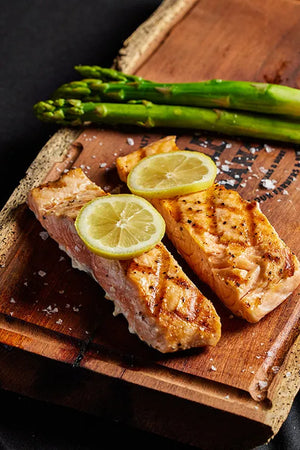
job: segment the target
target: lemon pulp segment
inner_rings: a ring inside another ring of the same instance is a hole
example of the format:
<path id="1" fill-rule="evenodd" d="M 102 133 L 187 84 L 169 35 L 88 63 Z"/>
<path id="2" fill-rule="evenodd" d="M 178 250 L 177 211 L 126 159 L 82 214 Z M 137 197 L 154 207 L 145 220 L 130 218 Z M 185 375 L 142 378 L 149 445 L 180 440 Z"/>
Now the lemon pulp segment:
<path id="1" fill-rule="evenodd" d="M 95 253 L 101 256 L 114 259 L 129 259 L 141 254 L 155 246 L 162 238 L 165 232 L 165 223 L 162 217 L 146 199 L 130 194 L 120 194 L 118 195 L 107 195 L 94 199 L 83 207 L 76 219 L 75 223 L 75 227 L 80 237 L 88 248 Z"/>
<path id="2" fill-rule="evenodd" d="M 168 153 L 155 154 L 142 159 L 130 172 L 128 176 L 127 183 L 129 188 L 134 194 L 150 198 L 166 198 L 186 194 L 203 190 L 211 186 L 214 182 L 217 173 L 217 169 L 215 164 L 211 158 L 205 154 L 194 151 L 187 151 L 181 150 Z"/>

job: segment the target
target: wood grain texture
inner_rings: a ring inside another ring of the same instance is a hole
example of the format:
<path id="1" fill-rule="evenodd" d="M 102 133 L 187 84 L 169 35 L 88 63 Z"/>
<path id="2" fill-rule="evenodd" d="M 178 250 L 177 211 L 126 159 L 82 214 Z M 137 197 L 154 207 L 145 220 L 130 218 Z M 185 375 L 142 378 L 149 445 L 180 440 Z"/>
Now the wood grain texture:
<path id="1" fill-rule="evenodd" d="M 257 324 L 248 324 L 244 320 L 236 318 L 221 304 L 213 293 L 202 283 L 198 280 L 165 237 L 165 244 L 175 256 L 188 275 L 202 291 L 213 300 L 222 321 L 222 337 L 216 348 L 204 349 L 181 353 L 170 356 L 162 356 L 148 349 L 133 336 L 127 334 L 127 323 L 121 319 L 118 328 L 118 332 L 111 336 L 109 330 L 114 328 L 115 317 L 107 317 L 102 327 L 97 331 L 91 342 L 105 348 L 109 348 L 129 354 L 133 351 L 143 361 L 152 361 L 158 366 L 163 366 L 184 373 L 222 383 L 250 393 L 255 400 L 262 400 L 268 396 L 268 387 L 278 371 L 287 350 L 297 335 L 300 315 L 299 289 L 283 304 Z M 244 144 L 223 138 L 181 134 L 177 140 L 178 148 L 203 151 L 214 158 L 217 156 L 221 168 L 225 165 L 231 168 L 231 177 L 221 170 L 217 177 L 218 182 L 234 179 L 236 189 L 241 190 L 243 197 L 253 200 L 266 191 L 260 187 L 260 181 L 265 175 L 259 171 L 260 163 L 266 168 L 271 167 L 282 149 L 273 147 L 269 154 L 264 148 L 259 149 L 254 157 L 249 148 L 258 144 Z M 150 132 L 146 136 L 127 128 L 100 132 L 96 129 L 86 130 L 75 140 L 83 147 L 75 166 L 82 166 L 89 177 L 110 192 L 126 192 L 126 186 L 119 181 L 115 169 L 116 158 L 160 138 L 161 134 Z M 292 184 L 288 196 L 279 191 L 276 197 L 260 202 L 266 205 L 265 211 L 268 217 L 273 209 L 267 205 L 274 199 L 274 205 L 292 201 L 295 209 L 294 216 L 291 211 L 289 219 L 293 227 L 298 218 L 298 211 L 296 184 Z M 281 231 L 286 242 L 299 254 L 298 242 L 294 235 L 286 231 L 286 222 Z M 286 149 L 285 160 L 281 159 L 283 166 L 278 164 L 277 171 L 287 166 L 291 167 L 294 161 L 294 152 L 290 149 Z M 134 139 L 134 146 L 130 146 L 127 141 L 128 136 Z M 271 221 L 276 227 L 276 218 L 274 214 Z M 243 159 L 238 161 L 238 155 L 243 154 Z M 97 163 L 93 163 L 93 158 L 96 154 Z M 240 173 L 238 180 L 233 176 Z M 245 187 L 239 188 L 240 184 L 245 184 Z M 114 154 L 109 150 L 115 149 Z M 103 163 L 105 167 L 99 168 Z"/>
<path id="2" fill-rule="evenodd" d="M 216 160 L 219 168 L 218 181 L 230 188 L 237 189 L 244 198 L 259 201 L 262 209 L 285 242 L 300 256 L 299 238 L 300 222 L 299 189 L 300 147 L 247 139 L 231 139 L 206 133 L 171 130 L 146 130 L 120 127 L 77 130 L 65 129 L 56 133 L 29 168 L 25 178 L 14 192 L 0 215 L 1 293 L 0 316 L 0 342 L 78 367 L 93 374 L 93 386 L 99 386 L 95 376 L 122 381 L 131 387 L 131 424 L 168 435 L 168 423 L 154 423 L 156 409 L 149 399 L 147 388 L 167 413 L 173 401 L 182 400 L 190 418 L 196 412 L 204 417 L 207 408 L 222 416 L 222 422 L 235 428 L 238 420 L 244 421 L 245 440 L 239 434 L 228 438 L 228 444 L 245 449 L 257 431 L 255 445 L 262 443 L 279 429 L 286 417 L 294 397 L 299 388 L 299 290 L 278 308 L 257 324 L 253 325 L 233 317 L 205 285 L 198 281 L 167 240 L 166 244 L 192 279 L 214 303 L 222 319 L 223 334 L 218 347 L 190 351 L 169 356 L 158 354 L 129 333 L 125 318 L 112 316 L 113 307 L 97 284 L 85 274 L 72 269 L 70 261 L 46 235 L 24 203 L 28 190 L 42 181 L 57 178 L 64 168 L 80 165 L 90 178 L 109 192 L 120 192 L 126 188 L 118 179 L 115 167 L 116 158 L 168 134 L 177 134 L 179 147 L 207 153 Z M 192 81 L 216 78 L 277 82 L 300 88 L 299 50 L 300 46 L 300 3 L 286 0 L 266 1 L 263 5 L 258 1 L 236 1 L 200 0 L 191 2 L 167 1 L 126 43 L 115 63 L 121 70 L 161 81 Z M 202 437 L 185 422 L 180 426 L 180 417 L 172 418 L 178 425 L 176 439 L 186 441 L 185 431 L 189 429 L 189 443 L 203 447 L 205 442 L 214 442 L 212 427 Z M 142 387 L 146 389 L 149 408 L 145 413 L 151 420 L 137 418 L 143 407 L 139 401 Z M 262 179 L 273 180 L 275 188 L 269 191 L 262 186 Z M 88 410 L 91 403 L 95 404 L 88 395 L 80 406 Z M 135 145 L 129 145 L 127 137 L 133 138 Z M 108 397 L 113 395 L 113 389 L 108 389 Z M 75 398 L 73 405 L 80 407 Z"/>
<path id="3" fill-rule="evenodd" d="M 214 78 L 239 80 L 276 82 L 300 88 L 299 49 L 300 30 L 299 23 L 299 2 L 287 0 L 267 0 L 263 2 L 247 0 L 241 2 L 237 0 L 226 1 L 210 0 L 202 0 L 197 2 L 184 19 L 172 29 L 157 51 L 152 54 L 138 70 L 138 74 L 157 81 L 166 82 L 170 81 L 177 82 L 199 81 Z M 122 70 L 127 67 L 122 64 Z"/>

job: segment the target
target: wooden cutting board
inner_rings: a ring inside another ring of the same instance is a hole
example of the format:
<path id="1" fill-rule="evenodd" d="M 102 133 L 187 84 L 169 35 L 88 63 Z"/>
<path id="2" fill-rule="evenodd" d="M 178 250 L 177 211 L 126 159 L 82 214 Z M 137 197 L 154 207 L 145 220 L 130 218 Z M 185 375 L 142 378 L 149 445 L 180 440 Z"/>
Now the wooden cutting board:
<path id="1" fill-rule="evenodd" d="M 115 167 L 116 158 L 169 134 L 176 135 L 179 148 L 206 152 L 215 160 L 219 168 L 217 180 L 228 188 L 238 190 L 244 198 L 258 201 L 262 209 L 281 237 L 299 257 L 300 253 L 300 213 L 299 198 L 300 146 L 251 139 L 233 138 L 201 132 L 164 129 L 147 131 L 133 127 L 103 128 L 82 129 L 60 129 L 41 151 L 1 212 L 1 268 L 0 341 L 14 348 L 15 368 L 28 364 L 36 370 L 32 360 L 36 354 L 93 374 L 86 385 L 88 392 L 99 391 L 99 384 L 112 387 L 107 380 L 120 380 L 128 387 L 130 394 L 123 389 L 122 394 L 130 404 L 130 420 L 127 407 L 123 412 L 126 422 L 202 448 L 251 448 L 264 442 L 277 432 L 287 415 L 299 387 L 299 320 L 300 314 L 299 289 L 280 306 L 257 324 L 249 324 L 232 316 L 208 288 L 200 282 L 176 253 L 166 238 L 165 242 L 190 277 L 214 303 L 222 322 L 222 337 L 217 347 L 163 355 L 149 348 L 135 336 L 130 334 L 125 318 L 112 316 L 113 307 L 97 284 L 85 274 L 72 268 L 69 259 L 47 235 L 27 207 L 25 201 L 28 190 L 43 181 L 58 178 L 62 171 L 73 166 L 82 168 L 89 177 L 109 192 L 120 192 L 125 188 L 118 179 Z M 276 82 L 300 88 L 300 3 L 285 0 L 267 1 L 262 4 L 258 1 L 195 0 L 191 1 L 165 1 L 151 17 L 126 41 L 115 62 L 115 68 L 161 82 L 192 81 L 216 78 Z M 21 386 L 11 382 L 13 370 L 10 365 L 0 376 L 3 386 L 38 396 L 38 390 L 28 386 L 32 377 Z M 79 407 L 77 388 L 69 396 L 63 403 Z M 91 395 L 84 394 L 80 408 L 91 411 Z M 274 187 L 266 190 L 263 185 L 263 179 L 271 180 Z M 108 387 L 103 396 L 115 398 L 113 390 Z M 195 417 L 200 419 L 203 427 L 196 426 Z M 174 405 L 178 403 L 180 407 L 176 415 Z M 224 433 L 224 425 L 232 432 Z M 44 365 L 43 358 L 35 364 Z M 150 400 L 149 391 L 157 401 Z M 19 348 L 26 352 L 21 357 Z M 3 361 L 8 362 L 3 350 Z M 60 401 L 53 395 L 52 401 Z"/>

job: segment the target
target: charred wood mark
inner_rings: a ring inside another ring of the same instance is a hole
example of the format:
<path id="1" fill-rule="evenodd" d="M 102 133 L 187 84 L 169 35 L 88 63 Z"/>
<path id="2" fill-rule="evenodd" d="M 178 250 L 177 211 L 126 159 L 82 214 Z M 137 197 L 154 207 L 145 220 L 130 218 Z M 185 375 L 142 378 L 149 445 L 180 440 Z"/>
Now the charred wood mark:
<path id="1" fill-rule="evenodd" d="M 72 365 L 74 368 L 79 367 L 81 362 L 84 357 L 87 350 L 92 340 L 92 339 L 91 335 L 87 340 L 84 340 L 80 341 L 79 346 L 79 352 Z"/>
<path id="2" fill-rule="evenodd" d="M 276 69 L 274 74 L 266 74 L 263 76 L 264 80 L 268 83 L 275 84 L 281 84 L 284 80 L 284 73 L 289 63 L 289 61 L 282 61 Z"/>

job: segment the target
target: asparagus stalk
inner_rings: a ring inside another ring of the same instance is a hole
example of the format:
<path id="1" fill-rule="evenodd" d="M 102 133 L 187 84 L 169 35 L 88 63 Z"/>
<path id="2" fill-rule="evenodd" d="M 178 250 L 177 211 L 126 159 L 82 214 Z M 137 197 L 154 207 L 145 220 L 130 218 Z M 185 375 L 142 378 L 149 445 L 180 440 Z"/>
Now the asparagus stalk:
<path id="1" fill-rule="evenodd" d="M 122 72 L 113 69 L 100 67 L 101 66 L 95 66 L 79 65 L 75 66 L 75 70 L 79 72 L 83 77 L 99 79 L 103 81 L 131 82 L 138 81 L 146 81 L 142 77 L 126 74 Z"/>
<path id="2" fill-rule="evenodd" d="M 157 83 L 144 80 L 131 80 L 109 81 L 105 82 L 101 79 L 94 79 L 75 81 L 62 85 L 54 94 L 53 98 L 78 98 L 83 101 L 108 102 L 124 102 L 140 100 L 147 100 L 157 104 L 169 104 L 176 105 L 221 108 L 250 111 L 268 114 L 276 114 L 300 117 L 300 90 L 290 87 L 272 84 L 237 81 L 210 80 L 205 82 L 191 83 Z M 109 71 L 111 69 L 101 69 Z M 92 74 L 91 69 L 88 73 Z"/>
<path id="3" fill-rule="evenodd" d="M 77 99 L 58 99 L 39 102 L 34 107 L 35 114 L 40 120 L 63 125 L 79 126 L 91 122 L 97 124 L 118 125 L 122 124 L 139 126 L 148 128 L 155 127 L 172 127 L 213 131 L 229 135 L 246 136 L 257 138 L 277 140 L 296 143 L 300 143 L 300 126 L 299 122 L 274 116 L 258 115 L 251 113 L 194 107 L 190 106 L 157 105 L 145 101 L 139 104 L 83 102 Z"/>

